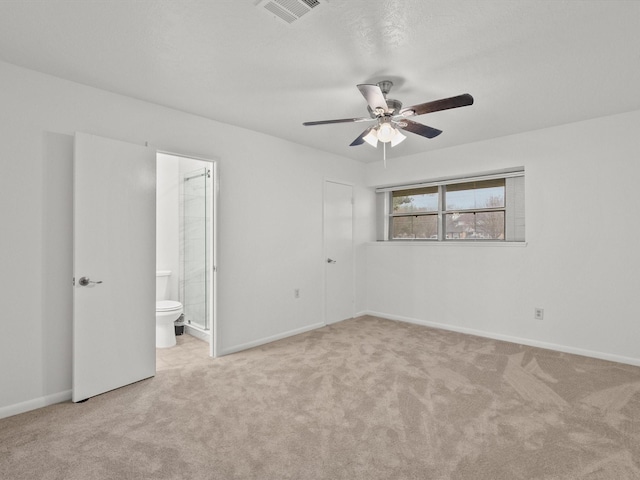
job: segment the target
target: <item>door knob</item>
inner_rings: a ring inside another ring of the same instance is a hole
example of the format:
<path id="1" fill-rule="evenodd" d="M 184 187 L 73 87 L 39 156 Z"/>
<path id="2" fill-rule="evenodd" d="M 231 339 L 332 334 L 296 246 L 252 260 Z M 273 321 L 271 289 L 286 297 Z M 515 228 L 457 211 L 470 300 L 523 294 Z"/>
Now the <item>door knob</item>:
<path id="1" fill-rule="evenodd" d="M 81 277 L 79 280 L 79 285 L 82 286 L 87 286 L 91 284 L 100 284 L 104 282 L 100 281 L 92 281 L 87 277 Z"/>
<path id="2" fill-rule="evenodd" d="M 332 264 L 337 262 L 336 260 L 329 258 L 327 258 L 327 263 L 328 263 Z"/>

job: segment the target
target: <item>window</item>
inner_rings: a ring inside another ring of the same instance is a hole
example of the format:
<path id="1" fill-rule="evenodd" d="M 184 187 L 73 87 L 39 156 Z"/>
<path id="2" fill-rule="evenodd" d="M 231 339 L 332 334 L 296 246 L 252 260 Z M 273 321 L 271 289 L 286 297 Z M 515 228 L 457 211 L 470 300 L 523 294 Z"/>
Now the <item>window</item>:
<path id="1" fill-rule="evenodd" d="M 463 240 L 478 239 L 505 240 L 505 178 L 463 183 L 441 186 L 445 201 L 445 208 L 443 212 L 445 216 L 445 238 Z"/>
<path id="2" fill-rule="evenodd" d="M 426 187 L 412 190 L 392 192 L 392 218 L 390 236 L 394 239 L 422 239 L 437 238 L 438 224 L 439 196 L 438 187 Z"/>
<path id="3" fill-rule="evenodd" d="M 521 168 L 508 172 L 480 175 L 464 178 L 443 179 L 419 184 L 390 187 L 376 189 L 379 196 L 379 240 L 470 241 L 524 241 L 524 172 Z"/>

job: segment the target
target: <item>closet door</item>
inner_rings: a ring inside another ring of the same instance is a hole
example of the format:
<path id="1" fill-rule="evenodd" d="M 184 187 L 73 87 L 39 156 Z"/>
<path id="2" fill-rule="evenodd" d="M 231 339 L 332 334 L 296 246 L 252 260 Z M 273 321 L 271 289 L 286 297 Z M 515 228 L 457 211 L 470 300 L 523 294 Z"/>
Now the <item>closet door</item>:
<path id="1" fill-rule="evenodd" d="M 330 181 L 326 181 L 324 189 L 324 239 L 325 261 L 325 324 L 331 324 L 353 317 L 354 309 L 354 263 L 353 240 L 353 186 Z"/>
<path id="2" fill-rule="evenodd" d="M 152 376 L 155 372 L 155 211 L 156 166 L 155 152 L 146 147 L 76 132 L 74 156 L 74 226 L 73 363 L 73 381 L 72 400 L 76 402 Z"/>

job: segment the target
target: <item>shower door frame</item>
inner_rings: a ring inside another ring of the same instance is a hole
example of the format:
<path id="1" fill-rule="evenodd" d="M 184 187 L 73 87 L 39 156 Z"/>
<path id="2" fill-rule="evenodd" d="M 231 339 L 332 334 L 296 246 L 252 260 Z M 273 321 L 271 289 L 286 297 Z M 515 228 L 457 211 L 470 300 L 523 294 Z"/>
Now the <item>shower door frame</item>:
<path id="1" fill-rule="evenodd" d="M 212 262 L 211 228 L 212 214 L 212 181 L 210 164 L 198 161 L 199 167 L 194 169 L 195 165 L 190 165 L 187 171 L 180 167 L 180 203 L 181 207 L 180 220 L 180 230 L 182 234 L 180 242 L 180 286 L 185 326 L 188 332 L 193 334 L 207 332 L 207 336 L 211 335 L 212 327 L 212 320 L 209 308 L 211 302 L 209 287 L 212 280 L 210 266 Z M 196 274 L 201 268 L 203 276 Z M 200 223 L 201 228 L 194 229 Z"/>
<path id="2" fill-rule="evenodd" d="M 217 357 L 221 346 L 217 317 L 217 262 L 218 256 L 217 252 L 218 238 L 218 220 L 219 186 L 218 159 L 202 157 L 162 150 L 157 150 L 156 153 L 200 161 L 208 163 L 211 173 L 211 181 L 212 188 L 211 197 L 211 210 L 212 214 L 211 225 L 207 236 L 210 240 L 211 261 L 209 266 L 211 282 L 207 287 L 208 291 L 207 294 L 208 298 L 207 305 L 209 318 L 211 322 L 210 327 L 209 353 L 211 357 Z"/>

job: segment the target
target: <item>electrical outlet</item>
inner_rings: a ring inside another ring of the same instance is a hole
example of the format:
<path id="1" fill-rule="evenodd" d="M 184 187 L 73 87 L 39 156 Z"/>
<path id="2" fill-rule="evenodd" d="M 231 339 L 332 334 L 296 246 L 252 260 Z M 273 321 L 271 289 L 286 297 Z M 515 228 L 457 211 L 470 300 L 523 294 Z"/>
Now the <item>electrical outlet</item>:
<path id="1" fill-rule="evenodd" d="M 299 298 L 300 296 L 300 290 L 296 288 L 295 290 L 294 288 L 294 298 Z"/>
<path id="2" fill-rule="evenodd" d="M 544 309 L 540 308 L 535 308 L 534 311 L 534 318 L 538 320 L 542 320 L 544 317 Z"/>

